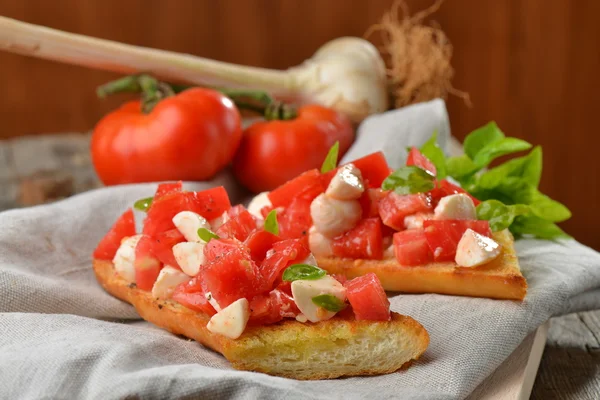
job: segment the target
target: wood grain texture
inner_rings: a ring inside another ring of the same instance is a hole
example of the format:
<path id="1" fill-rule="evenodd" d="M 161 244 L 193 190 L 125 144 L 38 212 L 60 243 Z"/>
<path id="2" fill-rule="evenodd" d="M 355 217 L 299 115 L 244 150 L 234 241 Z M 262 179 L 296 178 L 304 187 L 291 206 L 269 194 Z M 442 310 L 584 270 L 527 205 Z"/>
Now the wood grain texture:
<path id="1" fill-rule="evenodd" d="M 597 91 L 600 86 L 600 26 L 596 20 L 600 10 L 600 2 L 593 0 L 501 0 L 490 2 L 474 0 L 447 0 L 434 18 L 444 28 L 454 45 L 455 86 L 470 93 L 474 106 L 468 109 L 459 99 L 450 98 L 448 104 L 453 133 L 462 139 L 467 132 L 493 118 L 509 134 L 543 145 L 545 162 L 542 190 L 570 207 L 575 216 L 562 227 L 582 242 L 600 250 L 600 238 L 593 229 L 600 224 L 600 213 L 590 213 L 589 204 L 600 204 L 600 185 L 589 184 L 598 180 L 600 169 L 595 158 L 588 156 L 600 143 L 596 130 Z M 74 32 L 140 45 L 183 52 L 241 64 L 279 68 L 291 67 L 310 56 L 319 45 L 338 36 L 363 34 L 391 5 L 394 0 L 279 0 L 181 0 L 175 1 L 145 0 L 105 0 L 101 2 L 72 0 L 30 0 L 26 1 L 0 0 L 0 15 Z M 116 75 L 0 52 L 0 82 L 4 93 L 0 98 L 1 138 L 52 132 L 88 131 L 107 111 L 119 105 L 123 97 L 101 101 L 95 98 L 94 87 Z M 411 10 L 419 10 L 431 4 L 432 0 L 408 0 Z"/>

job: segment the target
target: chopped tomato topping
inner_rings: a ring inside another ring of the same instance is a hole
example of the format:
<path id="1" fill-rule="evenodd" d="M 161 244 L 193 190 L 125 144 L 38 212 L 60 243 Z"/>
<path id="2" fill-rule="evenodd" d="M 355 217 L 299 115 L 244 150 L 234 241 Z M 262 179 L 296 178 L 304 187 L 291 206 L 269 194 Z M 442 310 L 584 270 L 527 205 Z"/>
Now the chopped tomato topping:
<path id="1" fill-rule="evenodd" d="M 300 239 L 289 239 L 275 243 L 271 251 L 267 252 L 267 256 L 261 264 L 259 268 L 262 282 L 269 288 L 273 288 L 274 284 L 280 279 L 283 272 L 288 266 L 295 263 L 299 263 L 306 259 L 310 252 Z"/>
<path id="2" fill-rule="evenodd" d="M 242 206 L 237 206 L 230 209 L 228 213 L 235 214 L 230 216 L 230 219 L 218 228 L 216 233 L 219 237 L 226 238 L 236 239 L 243 242 L 253 230 L 257 228 L 257 223 L 254 217 Z"/>
<path id="3" fill-rule="evenodd" d="M 473 201 L 475 206 L 476 206 L 481 203 L 480 202 L 479 200 L 460 187 L 452 183 L 445 179 L 444 179 L 438 182 L 438 184 L 439 188 L 443 190 L 446 194 L 444 196 L 455 194 L 463 193 L 468 195 Z"/>
<path id="4" fill-rule="evenodd" d="M 401 265 L 410 266 L 415 266 L 424 265 L 433 261 L 433 256 L 428 244 L 425 233 L 422 229 L 411 229 L 399 232 L 396 232 L 393 237 L 394 252 L 397 260 Z"/>
<path id="5" fill-rule="evenodd" d="M 135 259 L 134 263 L 135 271 L 136 284 L 139 289 L 146 290 L 151 290 L 162 268 L 161 262 L 155 257 L 153 249 L 154 249 L 155 243 L 154 239 L 144 234 L 140 239 L 135 249 Z"/>
<path id="6" fill-rule="evenodd" d="M 281 240 L 278 236 L 266 231 L 262 230 L 254 230 L 248 237 L 245 241 L 245 246 L 249 249 L 251 256 L 253 260 L 259 263 L 263 261 L 266 256 L 267 251 L 273 247 L 273 244 Z"/>
<path id="7" fill-rule="evenodd" d="M 386 196 L 388 192 L 383 190 L 379 188 L 369 188 L 364 192 L 359 200 L 362 208 L 362 218 L 378 217 L 379 215 L 378 205 L 380 200 Z"/>
<path id="8" fill-rule="evenodd" d="M 195 212 L 209 220 L 218 217 L 231 208 L 230 202 L 227 193 L 223 187 L 217 187 L 200 192 L 172 192 L 153 202 L 148 211 L 146 219 L 144 223 L 143 233 L 152 236 L 165 231 L 175 228 L 172 219 L 175 215 L 182 211 L 190 211 Z"/>
<path id="9" fill-rule="evenodd" d="M 163 183 L 159 184 L 155 193 L 154 197 L 154 201 L 158 200 L 166 195 L 173 193 L 181 192 L 182 190 L 182 183 L 183 182 L 179 181 L 178 182 L 170 183 Z"/>
<path id="10" fill-rule="evenodd" d="M 257 295 L 250 302 L 250 312 L 251 312 L 249 324 L 256 325 L 262 325 L 271 324 L 279 321 L 286 317 L 295 317 L 300 313 L 292 297 L 284 292 L 274 289 L 270 293 Z"/>
<path id="11" fill-rule="evenodd" d="M 426 157 L 415 147 L 412 147 L 408 155 L 406 165 L 409 166 L 416 166 L 421 168 L 429 172 L 435 176 L 437 172 L 435 165 Z"/>
<path id="12" fill-rule="evenodd" d="M 351 230 L 333 239 L 332 244 L 333 254 L 337 257 L 359 259 L 383 259 L 382 232 L 380 218 L 369 218 L 362 220 Z"/>
<path id="13" fill-rule="evenodd" d="M 194 311 L 201 312 L 211 315 L 215 315 L 216 311 L 208 301 L 206 293 L 205 285 L 200 274 L 188 281 L 181 284 L 176 287 L 173 293 L 172 298 L 173 300 Z"/>
<path id="14" fill-rule="evenodd" d="M 154 237 L 154 247 L 153 252 L 155 257 L 163 263 L 176 268 L 180 268 L 174 256 L 172 249 L 175 244 L 186 241 L 185 238 L 178 229 L 172 229 L 167 231 L 159 233 Z"/>
<path id="15" fill-rule="evenodd" d="M 404 219 L 406 216 L 420 212 L 425 212 L 431 210 L 432 207 L 430 199 L 427 195 L 421 193 L 417 194 L 404 195 L 400 195 L 392 191 L 379 201 L 378 208 L 382 221 L 385 225 L 398 230 L 404 230 Z"/>
<path id="16" fill-rule="evenodd" d="M 258 267 L 245 249 L 238 247 L 214 259 L 203 266 L 200 273 L 203 277 L 206 290 L 211 293 L 222 309 L 242 297 L 250 299 L 254 296 L 263 292 L 265 287 L 260 280 Z"/>
<path id="17" fill-rule="evenodd" d="M 311 201 L 326 189 L 321 178 L 321 174 L 317 169 L 313 169 L 306 172 L 280 186 L 269 193 L 268 197 L 271 202 L 273 207 L 287 207 L 295 198 L 302 197 Z"/>
<path id="18" fill-rule="evenodd" d="M 465 231 L 469 228 L 485 236 L 491 237 L 491 231 L 488 221 L 472 220 L 427 220 L 423 222 L 425 236 L 430 249 L 433 254 L 434 261 L 453 261 L 455 256 L 457 245 Z"/>
<path id="19" fill-rule="evenodd" d="M 332 274 L 331 276 L 335 279 L 340 283 L 343 285 L 348 281 L 347 277 L 345 275 L 339 274 Z"/>
<path id="20" fill-rule="evenodd" d="M 125 238 L 136 234 L 134 216 L 132 209 L 127 209 L 117 220 L 106 235 L 101 240 L 94 252 L 93 257 L 100 260 L 112 260 L 121 244 L 121 241 Z"/>
<path id="21" fill-rule="evenodd" d="M 379 188 L 384 180 L 390 175 L 390 168 L 382 152 L 376 152 L 351 162 L 353 164 L 360 170 L 366 187 L 375 188 Z"/>
<path id="22" fill-rule="evenodd" d="M 230 239 L 223 238 L 219 239 L 212 239 L 205 245 L 204 250 L 205 262 L 207 263 L 212 261 L 216 259 L 233 250 L 237 249 L 241 247 L 242 243 L 235 239 Z"/>
<path id="23" fill-rule="evenodd" d="M 311 199 L 299 197 L 293 200 L 285 209 L 278 214 L 279 234 L 281 238 L 288 239 L 307 237 L 308 231 L 312 224 L 312 220 L 310 212 Z"/>
<path id="24" fill-rule="evenodd" d="M 390 303 L 387 297 L 379 279 L 374 273 L 370 273 L 353 279 L 343 284 L 347 289 L 346 295 L 355 315 L 357 320 L 362 320 L 385 321 L 390 320 L 391 316 L 390 311 Z"/>

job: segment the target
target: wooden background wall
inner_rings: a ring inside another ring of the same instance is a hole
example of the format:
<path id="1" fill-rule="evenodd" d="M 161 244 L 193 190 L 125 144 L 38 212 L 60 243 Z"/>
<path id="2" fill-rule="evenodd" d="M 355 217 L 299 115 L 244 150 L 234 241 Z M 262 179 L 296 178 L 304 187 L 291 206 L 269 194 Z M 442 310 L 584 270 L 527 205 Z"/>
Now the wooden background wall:
<path id="1" fill-rule="evenodd" d="M 598 130 L 600 75 L 600 0 L 447 0 L 434 18 L 445 29 L 455 48 L 454 66 L 457 72 L 454 85 L 470 93 L 475 107 L 469 109 L 457 98 L 448 101 L 453 133 L 461 138 L 472 129 L 493 119 L 509 134 L 543 145 L 545 170 L 541 189 L 568 205 L 574 212 L 574 217 L 562 226 L 583 242 L 600 250 L 600 236 L 597 232 L 600 222 L 600 188 L 598 160 L 600 137 Z M 0 0 L 0 15 L 74 32 L 141 45 L 190 53 L 235 63 L 278 68 L 285 68 L 299 63 L 327 40 L 344 35 L 362 35 L 391 5 L 391 0 L 55 0 Z M 29 134 L 89 130 L 102 115 L 119 103 L 119 99 L 104 101 L 97 100 L 93 91 L 97 85 L 116 76 L 110 74 L 0 52 L 0 138 Z M 431 0 L 409 0 L 412 11 L 431 5 Z"/>

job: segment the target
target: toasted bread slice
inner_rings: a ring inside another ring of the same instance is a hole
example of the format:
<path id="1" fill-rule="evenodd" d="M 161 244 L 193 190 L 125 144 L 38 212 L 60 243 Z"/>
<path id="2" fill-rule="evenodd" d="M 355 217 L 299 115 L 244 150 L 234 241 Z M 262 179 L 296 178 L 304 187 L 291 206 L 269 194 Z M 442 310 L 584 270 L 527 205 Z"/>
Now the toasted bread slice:
<path id="1" fill-rule="evenodd" d="M 332 319 L 314 324 L 288 320 L 272 325 L 247 327 L 241 337 L 235 340 L 210 332 L 206 326 L 210 318 L 207 314 L 195 312 L 174 302 L 153 299 L 150 292 L 140 290 L 117 275 L 111 262 L 94 260 L 94 269 L 97 279 L 110 294 L 133 305 L 142 318 L 173 333 L 191 338 L 224 355 L 236 369 L 255 371 L 302 380 L 335 378 L 340 376 L 373 375 L 393 372 L 419 358 L 428 346 L 429 336 L 426 330 L 412 318 L 394 313 L 391 320 L 386 322 L 362 321 L 337 316 Z"/>
<path id="2" fill-rule="evenodd" d="M 432 263 L 421 266 L 404 266 L 399 264 L 394 257 L 381 260 L 345 259 L 339 258 L 317 258 L 318 265 L 333 274 L 341 274 L 350 279 L 371 272 L 375 273 L 379 278 L 384 288 L 389 291 L 397 291 L 411 293 L 434 293 L 503 299 L 523 300 L 527 291 L 527 282 L 521 273 L 514 247 L 514 240 L 508 229 L 494 234 L 494 238 L 502 247 L 502 254 L 490 263 L 474 268 L 460 268 L 454 262 L 442 263 Z"/>

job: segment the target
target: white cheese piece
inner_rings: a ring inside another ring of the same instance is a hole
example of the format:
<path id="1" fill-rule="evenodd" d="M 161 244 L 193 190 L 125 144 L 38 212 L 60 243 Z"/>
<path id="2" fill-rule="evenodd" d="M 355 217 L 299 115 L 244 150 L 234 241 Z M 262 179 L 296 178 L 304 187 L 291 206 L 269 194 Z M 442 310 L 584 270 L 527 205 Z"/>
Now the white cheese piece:
<path id="1" fill-rule="evenodd" d="M 226 210 L 221 216 L 215 218 L 210 221 L 210 227 L 211 225 L 213 231 L 215 231 L 219 228 L 230 219 L 229 215 Z"/>
<path id="2" fill-rule="evenodd" d="M 310 206 L 311 216 L 315 227 L 318 232 L 327 237 L 332 238 L 337 236 L 353 228 L 361 218 L 362 214 L 362 209 L 358 200 L 338 200 L 329 197 L 322 193 L 314 199 Z"/>
<path id="3" fill-rule="evenodd" d="M 209 292 L 204 295 L 209 303 L 217 312 L 221 311 L 221 307 L 220 306 L 214 297 L 213 297 L 211 292 Z"/>
<path id="4" fill-rule="evenodd" d="M 328 238 L 322 234 L 318 232 L 314 226 L 309 229 L 308 238 L 309 244 L 309 248 L 313 254 L 319 257 L 328 257 L 333 255 L 331 244 L 332 244 L 332 240 Z"/>
<path id="5" fill-rule="evenodd" d="M 317 296 L 324 294 L 330 294 L 345 302 L 346 292 L 346 288 L 333 277 L 328 275 L 316 280 L 297 280 L 292 282 L 291 287 L 293 298 L 298 308 L 306 317 L 310 322 L 316 322 L 332 318 L 336 313 L 324 309 L 313 303 L 312 299 Z"/>
<path id="6" fill-rule="evenodd" d="M 423 229 L 423 223 L 425 220 L 434 219 L 434 213 L 417 213 L 415 214 L 406 216 L 404 219 L 404 224 L 406 229 Z"/>
<path id="7" fill-rule="evenodd" d="M 177 269 L 166 264 L 160 272 L 152 289 L 152 294 L 153 298 L 164 299 L 170 299 L 175 288 L 180 284 L 190 280 L 189 276 Z"/>
<path id="8" fill-rule="evenodd" d="M 203 228 L 207 229 L 211 229 L 211 226 L 207 220 L 203 217 L 196 213 L 189 211 L 183 211 L 175 215 L 172 220 L 177 229 L 178 229 L 188 242 L 203 242 L 198 235 L 198 229 Z"/>
<path id="9" fill-rule="evenodd" d="M 442 198 L 439 202 L 434 211 L 435 219 L 441 220 L 446 219 L 473 220 L 476 219 L 476 210 L 472 200 L 467 194 L 453 194 Z"/>
<path id="10" fill-rule="evenodd" d="M 262 192 L 255 196 L 250 202 L 247 209 L 249 213 L 256 217 L 256 218 L 263 219 L 261 211 L 265 206 L 271 206 L 272 204 L 268 197 L 269 192 Z"/>
<path id="11" fill-rule="evenodd" d="M 243 332 L 249 319 L 250 315 L 249 303 L 247 299 L 241 298 L 232 303 L 220 311 L 213 315 L 207 325 L 207 329 L 212 332 L 225 336 L 232 339 L 237 339 Z"/>
<path id="12" fill-rule="evenodd" d="M 143 235 L 134 235 L 123 240 L 112 261 L 113 261 L 114 267 L 119 276 L 130 282 L 135 282 L 135 269 L 134 265 L 135 257 L 135 248 Z"/>
<path id="13" fill-rule="evenodd" d="M 501 252 L 501 246 L 491 238 L 482 235 L 476 232 L 471 229 L 467 229 L 461 238 L 458 244 L 455 259 L 456 263 L 462 267 L 475 267 L 489 262 L 499 256 Z"/>
<path id="14" fill-rule="evenodd" d="M 312 253 L 310 254 L 303 260 L 296 263 L 301 264 L 305 264 L 313 266 L 318 266 L 317 263 L 317 261 L 314 255 Z"/>
<path id="15" fill-rule="evenodd" d="M 172 250 L 175 258 L 184 273 L 190 276 L 196 276 L 198 273 L 201 266 L 204 262 L 204 251 L 205 243 L 193 242 L 182 242 L 173 246 Z"/>
<path id="16" fill-rule="evenodd" d="M 300 313 L 295 318 L 298 322 L 305 323 L 309 320 L 307 318 L 304 314 Z"/>
<path id="17" fill-rule="evenodd" d="M 352 164 L 348 164 L 339 168 L 338 170 L 332 179 L 325 193 L 329 197 L 340 200 L 355 200 L 360 198 L 365 189 L 364 186 L 361 171 Z"/>

